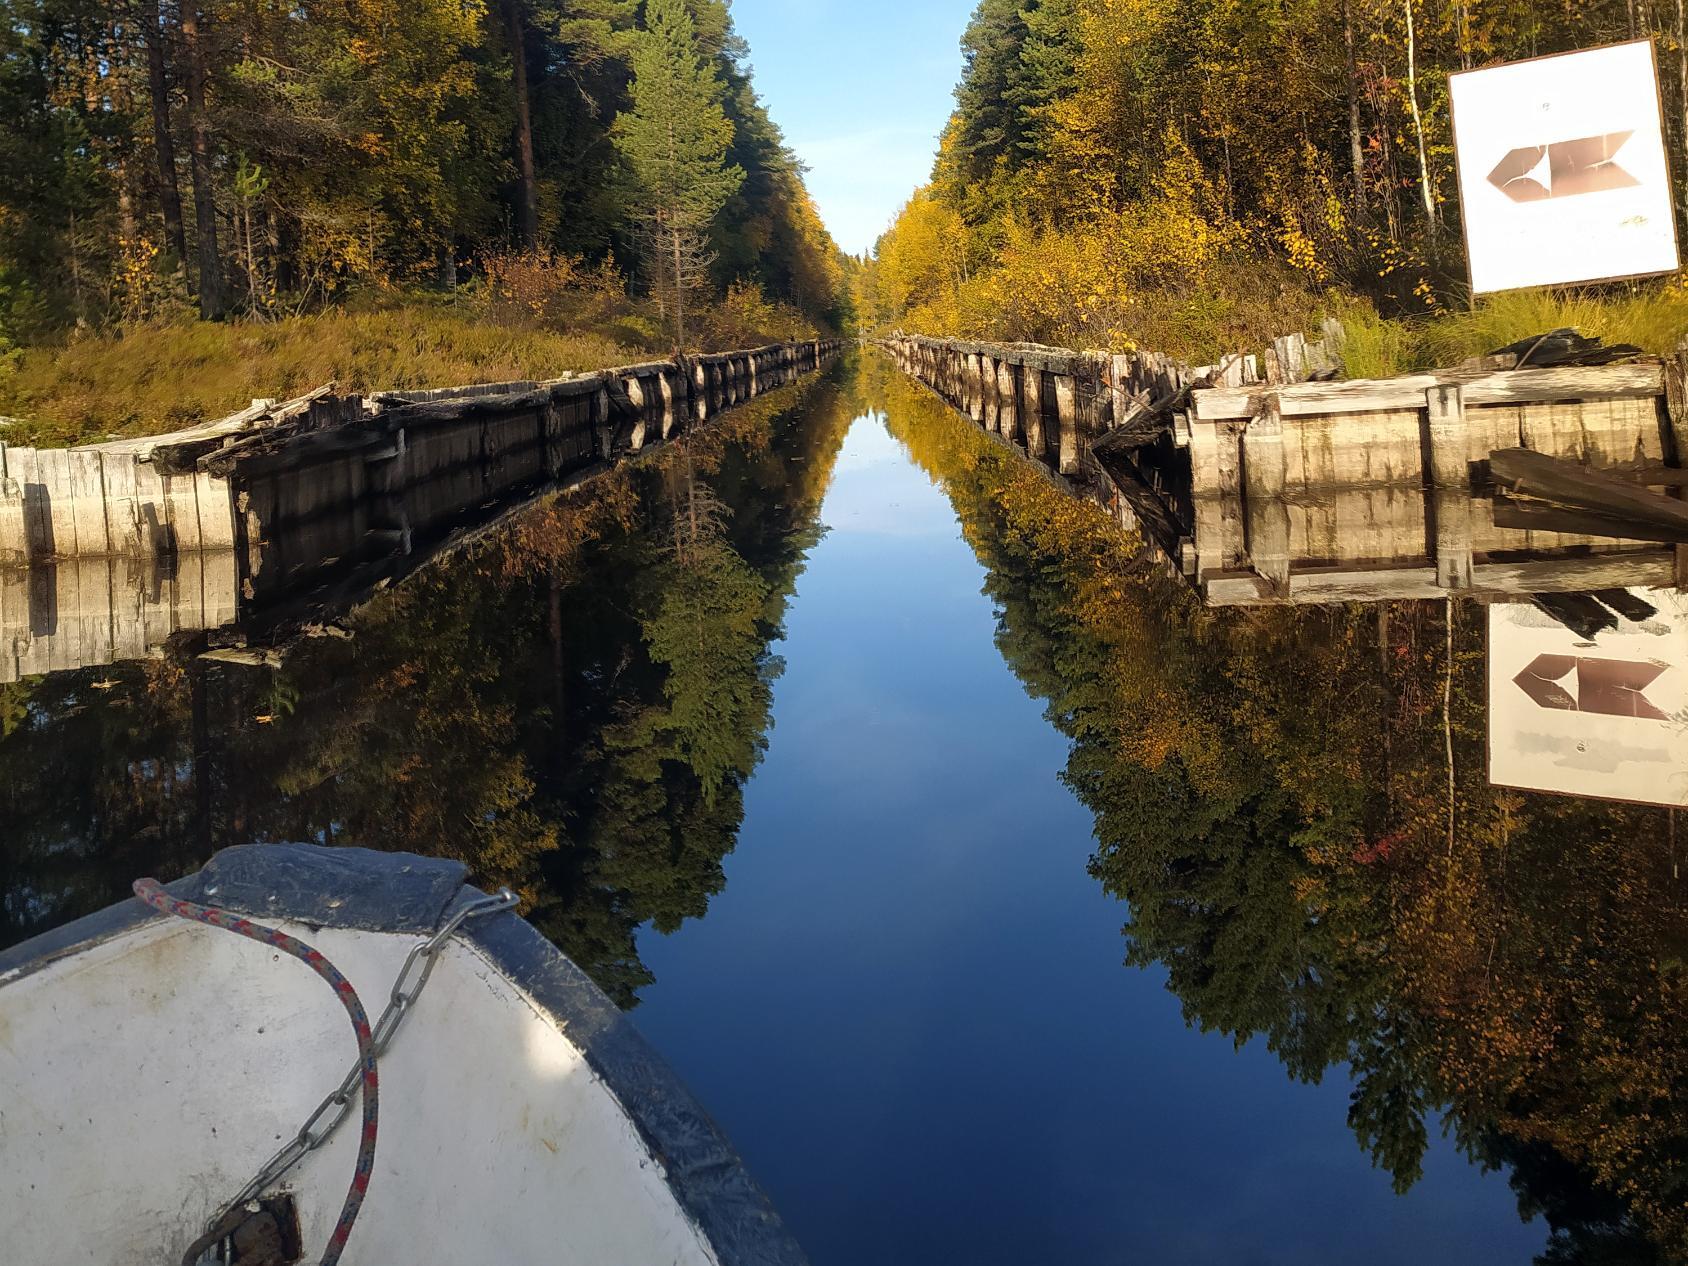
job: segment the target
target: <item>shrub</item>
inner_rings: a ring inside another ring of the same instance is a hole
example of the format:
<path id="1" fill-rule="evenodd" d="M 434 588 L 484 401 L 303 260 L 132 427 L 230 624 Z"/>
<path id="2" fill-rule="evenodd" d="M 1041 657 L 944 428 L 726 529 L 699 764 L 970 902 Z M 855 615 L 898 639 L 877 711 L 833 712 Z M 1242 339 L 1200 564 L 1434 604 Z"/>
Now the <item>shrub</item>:
<path id="1" fill-rule="evenodd" d="M 810 320 L 790 305 L 769 300 L 759 284 L 744 279 L 732 282 L 721 299 L 705 307 L 698 322 L 700 332 L 706 345 L 725 348 L 745 348 L 777 342 L 814 339 L 818 336 L 816 328 Z"/>
<path id="2" fill-rule="evenodd" d="M 484 312 L 493 319 L 514 324 L 541 324 L 557 327 L 602 322 L 626 315 L 631 311 L 625 280 L 610 260 L 593 267 L 582 258 L 540 251 L 523 253 L 505 252 L 488 254 L 480 260 L 482 280 L 477 293 Z"/>

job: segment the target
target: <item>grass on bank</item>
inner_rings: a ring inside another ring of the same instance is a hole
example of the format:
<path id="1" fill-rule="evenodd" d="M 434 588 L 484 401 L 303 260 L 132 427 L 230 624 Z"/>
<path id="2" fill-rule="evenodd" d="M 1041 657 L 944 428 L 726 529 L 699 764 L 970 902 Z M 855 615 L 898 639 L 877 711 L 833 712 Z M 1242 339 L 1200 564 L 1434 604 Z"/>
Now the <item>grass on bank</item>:
<path id="1" fill-rule="evenodd" d="M 1617 287 L 1602 291 L 1588 289 L 1519 291 L 1481 298 L 1473 310 L 1400 320 L 1384 320 L 1366 305 L 1343 305 L 1339 312 L 1346 339 L 1342 360 L 1349 378 L 1385 378 L 1422 369 L 1454 366 L 1525 339 L 1564 327 L 1611 344 L 1630 344 L 1654 355 L 1674 355 L 1688 337 L 1688 284 L 1679 278 L 1671 283 Z"/>
<path id="2" fill-rule="evenodd" d="M 584 294 L 571 278 L 566 294 L 546 278 L 517 276 L 499 296 L 397 293 L 318 313 L 270 320 L 206 323 L 184 318 L 22 347 L 0 361 L 0 441 L 56 447 L 173 430 L 236 413 L 257 398 L 289 399 L 331 382 L 344 394 L 558 377 L 668 355 L 669 344 L 655 308 L 619 293 Z M 751 289 L 734 291 L 696 314 L 697 339 L 710 350 L 727 350 L 816 335 L 812 325 Z"/>

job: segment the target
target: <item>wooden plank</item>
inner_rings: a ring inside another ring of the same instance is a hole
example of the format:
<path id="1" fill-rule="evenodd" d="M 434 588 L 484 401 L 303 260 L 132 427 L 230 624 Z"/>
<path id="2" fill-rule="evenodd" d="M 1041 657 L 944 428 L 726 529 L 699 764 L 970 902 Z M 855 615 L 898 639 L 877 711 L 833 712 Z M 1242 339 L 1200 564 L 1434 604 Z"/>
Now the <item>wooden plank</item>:
<path id="1" fill-rule="evenodd" d="M 1552 533 L 1574 538 L 1606 537 L 1627 543 L 1648 542 L 1675 545 L 1683 541 L 1684 532 L 1676 529 L 1637 523 L 1629 519 L 1620 519 L 1591 511 L 1532 502 L 1506 501 L 1495 503 L 1493 520 L 1497 528 L 1534 533 Z"/>
<path id="2" fill-rule="evenodd" d="M 1438 489 L 1435 495 L 1436 559 L 1438 583 L 1446 589 L 1453 591 L 1470 589 L 1474 583 L 1473 504 L 1468 488 L 1456 487 Z"/>
<path id="3" fill-rule="evenodd" d="M 137 503 L 136 461 L 132 455 L 100 453 L 101 475 L 105 491 L 104 504 L 105 530 L 110 552 L 115 556 L 138 558 L 144 552 Z"/>
<path id="4" fill-rule="evenodd" d="M 108 561 L 108 580 L 111 596 L 111 649 L 114 662 L 124 662 L 144 658 L 148 652 L 143 614 L 143 604 L 148 577 L 146 568 L 134 558 L 115 558 Z"/>
<path id="5" fill-rule="evenodd" d="M 1080 469 L 1080 457 L 1078 427 L 1076 379 L 1069 375 L 1056 375 L 1054 379 L 1057 418 L 1059 429 L 1059 472 L 1064 475 L 1076 475 Z"/>
<path id="6" fill-rule="evenodd" d="M 135 502 L 134 511 L 142 558 L 155 557 L 173 547 L 169 527 L 169 515 L 164 479 L 154 465 L 136 460 L 133 469 L 135 488 Z"/>
<path id="7" fill-rule="evenodd" d="M 190 475 L 163 476 L 164 489 L 163 495 L 172 540 L 177 553 L 189 553 L 200 550 L 200 530 L 197 495 L 195 486 L 196 476 Z"/>
<path id="8" fill-rule="evenodd" d="M 70 456 L 67 450 L 37 449 L 35 480 L 43 500 L 43 512 L 48 522 L 52 557 L 75 558 L 79 551 Z"/>
<path id="9" fill-rule="evenodd" d="M 1470 464 L 1467 458 L 1468 427 L 1462 389 L 1458 385 L 1449 384 L 1435 386 L 1426 393 L 1427 429 L 1433 487 L 1470 487 Z"/>
<path id="10" fill-rule="evenodd" d="M 69 467 L 72 501 L 72 511 L 76 524 L 78 557 L 105 557 L 113 552 L 106 524 L 106 498 L 100 453 L 84 450 L 71 450 L 66 455 Z"/>
<path id="11" fill-rule="evenodd" d="M 77 561 L 72 557 L 57 562 L 48 570 L 47 579 L 52 595 L 52 630 L 46 650 L 49 670 L 55 672 L 69 671 L 83 666 L 85 662 L 82 645 L 82 624 L 80 618 L 80 579 Z"/>
<path id="12" fill-rule="evenodd" d="M 232 550 L 235 543 L 235 513 L 231 481 L 200 471 L 193 477 L 200 529 L 201 548 L 208 550 Z"/>
<path id="13" fill-rule="evenodd" d="M 208 627 L 205 616 L 205 599 L 203 583 L 204 557 L 198 550 L 183 552 L 178 556 L 173 587 L 169 625 L 172 632 L 182 630 L 199 630 Z"/>
<path id="14" fill-rule="evenodd" d="M 205 551 L 201 556 L 201 575 L 204 627 L 208 629 L 230 626 L 237 620 L 239 612 L 239 597 L 237 556 L 231 551 Z"/>
<path id="15" fill-rule="evenodd" d="M 1569 463 L 1526 450 L 1514 449 L 1493 453 L 1490 468 L 1497 483 L 1522 494 L 1653 525 L 1688 528 L 1688 504 L 1656 494 L 1629 482 L 1580 468 Z"/>
<path id="16" fill-rule="evenodd" d="M 1027 367 L 1021 367 L 1024 402 L 1024 426 L 1026 434 L 1026 450 L 1029 457 L 1041 463 L 1046 461 L 1048 453 L 1045 420 L 1045 399 L 1043 370 Z"/>
<path id="17" fill-rule="evenodd" d="M 30 536 L 26 522 L 24 489 L 21 480 L 0 474 L 0 567 L 27 565 L 30 555 Z M 21 464 L 14 459 L 10 465 L 15 468 Z"/>
<path id="18" fill-rule="evenodd" d="M 0 685 L 21 679 L 17 653 L 18 645 L 30 637 L 28 574 L 23 568 L 0 567 Z"/>
<path id="19" fill-rule="evenodd" d="M 1251 566 L 1279 597 L 1288 597 L 1290 573 L 1290 519 L 1283 497 L 1286 478 L 1283 420 L 1279 412 L 1279 392 L 1268 392 L 1261 413 L 1251 420 L 1242 436 L 1243 473 L 1246 493 L 1244 515 L 1247 552 Z"/>
<path id="20" fill-rule="evenodd" d="M 1419 407 L 1427 392 L 1442 385 L 1462 385 L 1466 407 L 1488 405 L 1618 398 L 1656 398 L 1665 390 L 1663 365 L 1646 362 L 1624 365 L 1503 371 L 1461 370 L 1409 375 L 1393 379 L 1304 384 L 1280 388 L 1284 418 Z M 1215 388 L 1192 391 L 1193 414 L 1200 419 L 1248 418 L 1258 411 L 1261 390 Z"/>
<path id="21" fill-rule="evenodd" d="M 1291 530 L 1289 552 L 1294 569 L 1351 562 L 1406 559 L 1417 560 L 1426 557 L 1426 502 L 1421 489 L 1385 486 L 1334 490 L 1315 498 L 1294 498 L 1287 500 Z"/>
<path id="22" fill-rule="evenodd" d="M 110 664 L 114 661 L 113 612 L 110 559 L 84 557 L 77 560 L 75 569 L 78 582 L 78 599 L 77 618 L 79 623 L 83 665 Z"/>

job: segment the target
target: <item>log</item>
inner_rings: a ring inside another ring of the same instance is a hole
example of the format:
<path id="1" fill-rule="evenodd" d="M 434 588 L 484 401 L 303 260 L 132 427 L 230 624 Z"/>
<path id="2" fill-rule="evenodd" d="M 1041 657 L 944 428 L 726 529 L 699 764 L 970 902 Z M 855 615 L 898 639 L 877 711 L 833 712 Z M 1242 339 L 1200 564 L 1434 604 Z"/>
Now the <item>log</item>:
<path id="1" fill-rule="evenodd" d="M 1615 540 L 1667 544 L 1688 543 L 1688 531 L 1644 523 L 1591 511 L 1508 499 L 1496 499 L 1493 511 L 1493 521 L 1496 527 L 1515 531 L 1550 532 L 1570 535 L 1604 537 Z"/>
<path id="2" fill-rule="evenodd" d="M 1530 594 L 1530 602 L 1585 640 L 1592 640 L 1600 633 L 1616 629 L 1619 623 L 1618 616 L 1587 594 Z"/>
<path id="3" fill-rule="evenodd" d="M 1571 463 L 1522 449 L 1509 449 L 1492 453 L 1490 460 L 1491 473 L 1496 483 L 1528 496 L 1636 522 L 1688 531 L 1688 504 L 1655 494 L 1624 480 L 1584 469 Z"/>
<path id="4" fill-rule="evenodd" d="M 1655 362 L 1612 366 L 1522 370 L 1498 373 L 1479 370 L 1456 370 L 1409 375 L 1393 379 L 1299 384 L 1278 389 L 1285 418 L 1356 412 L 1422 409 L 1428 392 L 1444 386 L 1461 386 L 1464 406 L 1563 402 L 1594 399 L 1656 398 L 1665 390 L 1664 366 Z M 1246 418 L 1257 414 L 1263 391 L 1246 389 L 1197 389 L 1191 394 L 1196 418 L 1204 420 Z"/>

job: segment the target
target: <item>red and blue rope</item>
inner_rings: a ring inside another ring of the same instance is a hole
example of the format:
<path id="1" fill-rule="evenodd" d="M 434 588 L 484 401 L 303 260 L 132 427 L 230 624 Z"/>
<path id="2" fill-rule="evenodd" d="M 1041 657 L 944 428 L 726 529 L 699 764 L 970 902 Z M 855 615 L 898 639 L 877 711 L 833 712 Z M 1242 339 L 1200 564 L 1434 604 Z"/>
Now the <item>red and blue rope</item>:
<path id="1" fill-rule="evenodd" d="M 378 1076 L 373 1036 L 365 1008 L 349 980 L 317 949 L 280 931 L 251 923 L 246 919 L 218 909 L 180 900 L 170 895 L 155 879 L 140 879 L 132 885 L 135 895 L 148 905 L 164 913 L 227 930 L 279 950 L 305 963 L 332 987 L 350 1017 L 357 1041 L 362 1073 L 363 1126 L 355 1173 L 338 1221 L 320 1266 L 337 1266 L 368 1189 L 374 1163 L 378 1120 Z"/>

